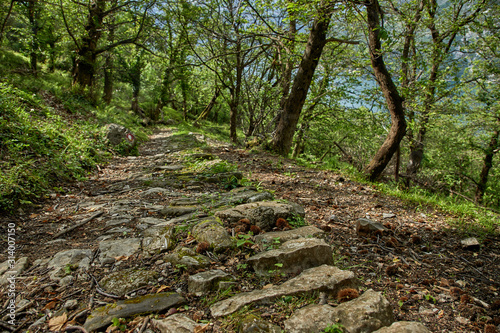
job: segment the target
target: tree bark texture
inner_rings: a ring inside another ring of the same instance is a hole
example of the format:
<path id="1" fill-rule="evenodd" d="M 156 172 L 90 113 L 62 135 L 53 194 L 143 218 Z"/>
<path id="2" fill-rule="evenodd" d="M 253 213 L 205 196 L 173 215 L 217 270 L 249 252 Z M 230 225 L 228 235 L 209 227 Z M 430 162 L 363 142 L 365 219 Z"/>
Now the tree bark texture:
<path id="1" fill-rule="evenodd" d="M 482 169 L 479 178 L 477 185 L 475 196 L 475 202 L 479 204 L 482 203 L 488 180 L 488 176 L 490 171 L 493 166 L 493 158 L 495 154 L 499 148 L 499 140 L 500 130 L 499 132 L 500 124 L 500 118 L 497 119 L 498 128 L 493 133 L 489 144 L 485 152 Z"/>
<path id="2" fill-rule="evenodd" d="M 373 0 L 366 6 L 369 32 L 369 48 L 371 64 L 378 83 L 383 93 L 391 116 L 391 128 L 385 140 L 364 171 L 370 180 L 374 180 L 378 178 L 385 168 L 398 148 L 401 141 L 405 134 L 406 128 L 406 123 L 404 113 L 403 101 L 386 67 L 381 53 L 380 28 L 380 9 L 378 0 Z"/>
<path id="3" fill-rule="evenodd" d="M 313 76 L 326 42 L 326 36 L 330 22 L 332 13 L 331 11 L 332 7 L 331 3 L 327 1 L 322 3 L 317 16 L 313 23 L 305 50 L 289 95 L 284 104 L 283 110 L 275 131 L 271 144 L 274 151 L 283 156 L 288 155 L 292 145 L 293 138 L 303 105 L 304 105 Z"/>

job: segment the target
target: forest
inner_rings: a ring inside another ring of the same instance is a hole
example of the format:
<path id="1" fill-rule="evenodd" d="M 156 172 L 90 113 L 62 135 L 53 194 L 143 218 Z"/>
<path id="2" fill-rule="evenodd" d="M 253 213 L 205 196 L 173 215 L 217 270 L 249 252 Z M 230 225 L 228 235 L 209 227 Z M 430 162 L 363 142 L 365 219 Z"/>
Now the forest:
<path id="1" fill-rule="evenodd" d="M 137 126 L 182 122 L 215 135 L 225 135 L 235 144 L 260 145 L 281 156 L 288 156 L 302 162 L 353 173 L 372 181 L 385 181 L 405 190 L 416 189 L 472 202 L 493 210 L 500 210 L 500 106 L 499 102 L 500 58 L 500 4 L 493 0 L 336 0 L 166 0 L 160 1 L 106 0 L 0 0 L 0 85 L 2 96 L 0 113 L 2 172 L 2 209 L 27 200 L 30 194 L 36 194 L 47 176 L 25 171 L 41 160 L 32 158 L 31 149 L 44 140 L 37 134 L 42 123 L 29 122 L 31 116 L 52 124 L 48 131 L 57 132 L 46 155 L 52 164 L 64 154 L 64 169 L 52 171 L 52 178 L 77 177 L 100 160 L 95 122 L 132 116 Z M 61 119 L 48 117 L 46 109 L 35 107 L 42 99 L 47 107 L 62 104 L 73 113 L 80 130 L 64 137 Z M 38 179 L 39 185 L 29 185 L 29 178 Z M 93 109 L 91 120 L 82 111 Z M 74 140 L 80 145 L 73 150 Z"/>

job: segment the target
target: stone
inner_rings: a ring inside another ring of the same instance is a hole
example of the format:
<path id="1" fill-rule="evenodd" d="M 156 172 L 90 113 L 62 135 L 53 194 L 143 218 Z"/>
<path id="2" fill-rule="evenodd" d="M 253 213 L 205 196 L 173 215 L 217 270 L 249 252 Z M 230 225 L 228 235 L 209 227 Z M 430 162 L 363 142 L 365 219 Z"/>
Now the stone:
<path id="1" fill-rule="evenodd" d="M 168 224 L 168 221 L 164 219 L 155 218 L 151 217 L 146 217 L 138 219 L 138 223 L 142 223 L 152 225 Z"/>
<path id="2" fill-rule="evenodd" d="M 9 283 L 8 279 L 9 279 L 18 275 L 25 271 L 28 266 L 28 257 L 21 257 L 14 261 L 7 260 L 0 265 L 0 275 L 2 275 L 0 278 L 0 286 Z"/>
<path id="3" fill-rule="evenodd" d="M 275 299 L 288 295 L 299 295 L 312 293 L 316 291 L 320 291 L 336 295 L 341 289 L 348 288 L 357 288 L 358 282 L 353 272 L 349 271 L 345 271 L 333 266 L 323 265 L 321 266 L 309 269 L 303 272 L 298 276 L 289 280 L 278 286 L 272 286 L 268 288 L 249 292 L 244 292 L 227 299 L 218 302 L 210 307 L 211 314 L 215 318 L 228 315 L 237 311 L 246 305 L 254 303 L 270 302 Z"/>
<path id="4" fill-rule="evenodd" d="M 168 165 L 166 166 L 160 166 L 156 167 L 157 170 L 172 171 L 178 171 L 183 169 L 185 167 L 181 165 Z"/>
<path id="5" fill-rule="evenodd" d="M 129 149 L 135 147 L 137 143 L 136 139 L 132 132 L 125 127 L 120 125 L 111 123 L 111 124 L 106 125 L 106 138 L 111 145 L 116 146 L 123 142 L 127 143 Z"/>
<path id="6" fill-rule="evenodd" d="M 74 276 L 73 275 L 69 275 L 64 277 L 59 281 L 59 284 L 61 287 L 66 286 L 72 284 L 74 280 Z"/>
<path id="7" fill-rule="evenodd" d="M 84 250 L 80 249 L 75 249 L 71 250 L 67 250 L 59 252 L 49 261 L 48 266 L 52 271 L 50 274 L 50 279 L 52 280 L 59 281 L 63 277 L 70 274 L 72 270 L 73 271 L 79 268 L 86 269 L 92 255 L 92 250 L 88 249 Z"/>
<path id="8" fill-rule="evenodd" d="M 277 249 L 261 252 L 249 258 L 247 261 L 258 275 L 267 275 L 272 274 L 276 271 L 284 274 L 297 273 L 310 268 L 320 266 L 324 264 L 329 265 L 334 265 L 332 249 L 324 240 L 314 238 L 298 238 L 284 243 Z"/>
<path id="9" fill-rule="evenodd" d="M 270 201 L 262 201 L 264 202 L 249 203 L 237 206 L 233 208 L 221 211 L 215 213 L 215 216 L 228 223 L 233 224 L 244 218 L 248 218 L 251 222 L 259 227 L 263 230 L 270 231 L 275 225 L 277 219 L 280 218 L 288 219 L 297 216 L 304 218 L 305 212 L 301 206 L 291 203 L 281 203 Z"/>
<path id="10" fill-rule="evenodd" d="M 115 272 L 108 275 L 101 279 L 99 283 L 100 285 L 106 292 L 120 296 L 124 296 L 129 292 L 135 290 L 139 288 L 156 282 L 158 275 L 156 272 L 139 269 L 132 268 Z"/>
<path id="11" fill-rule="evenodd" d="M 364 218 L 361 218 L 356 221 L 356 231 L 358 235 L 362 233 L 367 234 L 378 231 L 383 232 L 388 230 L 388 229 L 384 227 L 381 223 Z"/>
<path id="12" fill-rule="evenodd" d="M 372 333 L 430 333 L 431 331 L 426 328 L 422 323 L 416 322 L 401 321 L 399 322 L 394 322 L 391 326 L 385 327 L 384 327 Z"/>
<path id="13" fill-rule="evenodd" d="M 108 227 L 120 225 L 130 224 L 132 221 L 132 219 L 126 218 L 114 218 L 106 222 L 105 226 Z"/>
<path id="14" fill-rule="evenodd" d="M 99 244 L 100 254 L 100 258 L 101 263 L 104 258 L 112 257 L 110 258 L 125 257 L 129 257 L 141 248 L 141 239 L 137 238 L 123 238 L 125 239 L 109 240 L 101 241 Z"/>
<path id="15" fill-rule="evenodd" d="M 174 236 L 174 226 L 169 224 L 158 224 L 158 225 L 145 229 L 142 233 L 143 238 L 142 243 L 142 247 L 144 252 L 150 254 L 156 254 L 164 252 L 173 249 L 175 245 L 176 240 Z"/>
<path id="16" fill-rule="evenodd" d="M 170 316 L 165 319 L 159 320 L 151 319 L 152 326 L 156 329 L 161 333 L 191 333 L 195 332 L 196 327 L 201 326 L 184 314 L 178 313 Z"/>
<path id="17" fill-rule="evenodd" d="M 191 134 L 176 134 L 168 137 L 163 140 L 164 150 L 169 153 L 175 152 L 188 149 L 193 148 L 199 147 L 203 145 L 203 143 L 197 139 L 195 135 Z"/>
<path id="18" fill-rule="evenodd" d="M 393 218 L 397 216 L 396 215 L 392 213 L 383 213 L 382 216 L 383 219 Z"/>
<path id="19" fill-rule="evenodd" d="M 219 282 L 224 281 L 229 281 L 232 277 L 228 274 L 220 270 L 212 270 L 204 272 L 189 276 L 188 281 L 188 292 L 193 294 L 196 296 L 202 296 L 218 289 Z"/>
<path id="20" fill-rule="evenodd" d="M 105 234 L 118 234 L 125 235 L 129 234 L 133 232 L 133 229 L 125 227 L 117 227 L 110 229 L 105 232 Z"/>
<path id="21" fill-rule="evenodd" d="M 166 310 L 170 308 L 179 306 L 185 303 L 185 299 L 177 293 L 158 293 L 149 295 L 137 297 L 121 301 L 95 309 L 86 320 L 84 326 L 87 331 L 96 331 L 112 323 L 113 318 L 125 318 L 139 314 L 158 313 Z"/>
<path id="22" fill-rule="evenodd" d="M 188 268 L 202 268 L 208 266 L 210 262 L 209 258 L 203 255 L 197 254 L 193 249 L 181 247 L 176 249 L 175 249 L 173 253 L 166 254 L 162 259 L 166 262 L 170 262 L 174 267 L 182 265 Z"/>
<path id="23" fill-rule="evenodd" d="M 269 232 L 261 234 L 255 236 L 255 241 L 259 246 L 261 250 L 262 250 L 279 245 L 293 239 L 302 238 L 319 237 L 325 235 L 324 231 L 314 226 L 305 226 L 299 228 L 290 230 L 282 231 Z"/>
<path id="24" fill-rule="evenodd" d="M 71 310 L 75 309 L 78 305 L 78 300 L 74 299 L 70 299 L 72 300 L 68 300 L 64 303 L 63 308 L 67 310 Z"/>
<path id="25" fill-rule="evenodd" d="M 295 333 L 322 332 L 327 326 L 339 323 L 344 327 L 347 332 L 354 333 L 366 333 L 371 332 L 385 326 L 391 325 L 394 321 L 394 316 L 389 303 L 380 292 L 376 292 L 370 289 L 363 293 L 360 297 L 348 302 L 343 303 L 336 307 L 332 307 L 328 305 L 311 305 L 299 310 L 295 313 L 289 319 L 285 321 L 286 332 Z"/>
<path id="26" fill-rule="evenodd" d="M 266 191 L 262 192 L 257 191 L 254 187 L 243 187 L 239 188 L 236 188 L 227 193 L 222 195 L 221 199 L 217 202 L 216 206 L 230 206 L 235 204 L 250 203 L 268 200 L 273 200 L 274 198 L 272 194 Z"/>
<path id="27" fill-rule="evenodd" d="M 167 217 L 176 217 L 202 210 L 201 209 L 201 207 L 193 206 L 167 206 L 169 207 L 165 207 L 159 212 L 163 215 Z"/>
<path id="28" fill-rule="evenodd" d="M 193 227 L 192 232 L 193 237 L 200 243 L 203 242 L 208 242 L 212 248 L 216 251 L 221 251 L 225 249 L 233 247 L 233 240 L 230 236 L 226 230 L 222 225 L 221 222 L 216 219 L 211 218 L 200 223 Z"/>
<path id="29" fill-rule="evenodd" d="M 265 321 L 259 318 L 254 315 L 248 315 L 240 321 L 239 325 L 239 331 L 237 332 L 244 333 L 255 333 L 259 332 L 266 333 L 281 333 L 282 331 L 280 327 Z"/>
<path id="30" fill-rule="evenodd" d="M 461 240 L 461 244 L 463 249 L 473 251 L 478 251 L 480 248 L 480 244 L 478 240 L 476 238 L 472 237 L 470 238 L 469 238 Z"/>

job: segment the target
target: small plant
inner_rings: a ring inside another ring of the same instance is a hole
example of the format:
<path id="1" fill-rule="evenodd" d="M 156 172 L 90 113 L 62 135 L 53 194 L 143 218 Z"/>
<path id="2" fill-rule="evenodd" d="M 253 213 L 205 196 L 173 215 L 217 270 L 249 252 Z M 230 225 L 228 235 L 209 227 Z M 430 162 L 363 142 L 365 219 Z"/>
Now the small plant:
<path id="1" fill-rule="evenodd" d="M 325 333 L 342 333 L 344 332 L 344 328 L 342 324 L 338 323 L 334 324 L 332 324 L 327 326 L 323 331 Z"/>
<path id="2" fill-rule="evenodd" d="M 297 228 L 301 227 L 306 226 L 306 223 L 304 218 L 298 215 L 294 214 L 293 216 L 288 218 L 288 221 L 291 227 L 292 226 L 293 228 Z"/>
<path id="3" fill-rule="evenodd" d="M 243 263 L 241 263 L 237 265 L 237 269 L 239 270 L 243 270 L 247 269 L 248 265 L 249 264 Z"/>
<path id="4" fill-rule="evenodd" d="M 242 234 L 238 235 L 236 246 L 239 247 L 251 245 L 255 244 L 254 243 L 252 240 L 253 234 L 254 233 L 250 232 L 247 234 Z"/>
<path id="5" fill-rule="evenodd" d="M 176 265 L 176 269 L 174 269 L 174 272 L 181 272 L 182 270 L 186 270 L 187 268 L 188 267 L 184 264 L 176 264 L 175 267 Z"/>
<path id="6" fill-rule="evenodd" d="M 126 324 L 124 324 L 124 321 L 126 321 L 122 318 L 116 318 L 116 317 L 112 319 L 112 326 L 116 327 L 121 331 L 125 331 L 127 328 Z"/>

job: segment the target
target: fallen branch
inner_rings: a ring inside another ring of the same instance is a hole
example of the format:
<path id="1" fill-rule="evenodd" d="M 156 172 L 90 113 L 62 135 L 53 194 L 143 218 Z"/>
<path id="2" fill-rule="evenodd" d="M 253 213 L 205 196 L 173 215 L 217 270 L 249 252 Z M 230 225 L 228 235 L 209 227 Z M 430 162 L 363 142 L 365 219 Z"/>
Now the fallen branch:
<path id="1" fill-rule="evenodd" d="M 73 226 L 61 231 L 61 232 L 58 233 L 53 237 L 54 239 L 60 237 L 60 236 L 69 232 L 81 226 L 98 217 L 104 214 L 104 211 L 100 211 L 88 218 L 78 223 Z"/>

